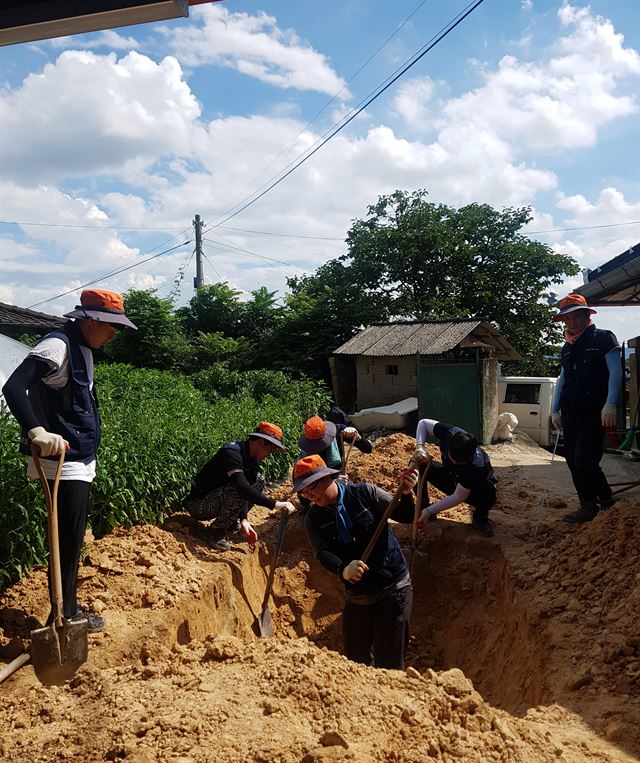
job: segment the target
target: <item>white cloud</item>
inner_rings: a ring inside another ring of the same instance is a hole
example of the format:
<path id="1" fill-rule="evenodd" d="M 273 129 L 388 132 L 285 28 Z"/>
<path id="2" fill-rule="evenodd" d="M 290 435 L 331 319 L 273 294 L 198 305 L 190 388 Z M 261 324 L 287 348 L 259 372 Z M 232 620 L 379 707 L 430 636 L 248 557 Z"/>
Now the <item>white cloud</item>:
<path id="1" fill-rule="evenodd" d="M 395 111 L 406 123 L 412 130 L 424 131 L 433 117 L 429 105 L 435 86 L 429 77 L 422 77 L 408 80 L 399 86 L 393 102 L 393 107 Z"/>
<path id="2" fill-rule="evenodd" d="M 333 95 L 339 92 L 338 97 L 343 100 L 351 97 L 344 80 L 332 69 L 324 55 L 314 50 L 302 41 L 293 31 L 280 29 L 275 18 L 263 12 L 252 15 L 245 13 L 232 13 L 227 8 L 217 5 L 203 7 L 194 12 L 194 21 L 201 20 L 203 26 L 192 25 L 163 30 L 176 57 L 187 66 L 217 65 L 231 68 L 277 87 L 316 91 Z"/>
<path id="3" fill-rule="evenodd" d="M 55 48 L 60 49 L 95 49 L 105 47 L 111 50 L 136 50 L 140 47 L 140 43 L 133 37 L 125 37 L 114 31 L 109 29 L 90 35 L 76 35 L 52 39 L 48 42 Z"/>
<path id="4" fill-rule="evenodd" d="M 182 77 L 181 68 L 174 58 L 168 57 L 159 63 L 134 52 L 117 61 L 115 54 L 99 56 L 91 52 L 68 51 L 61 54 L 55 63 L 47 64 L 39 74 L 28 75 L 20 88 L 1 95 L 0 118 L 3 126 L 2 159 L 4 177 L 25 180 L 36 177 L 39 182 L 84 175 L 113 174 L 126 171 L 133 173 L 169 154 L 189 154 L 194 131 L 193 124 L 200 114 L 200 106 Z"/>
<path id="5" fill-rule="evenodd" d="M 637 113 L 636 95 L 617 92 L 619 84 L 627 77 L 640 75 L 640 57 L 635 50 L 623 47 L 623 36 L 615 34 L 609 21 L 591 16 L 588 8 L 577 10 L 565 4 L 559 11 L 561 23 L 574 28 L 570 34 L 560 39 L 557 48 L 560 54 L 546 62 L 521 62 L 512 56 L 503 57 L 496 71 L 486 73 L 484 86 L 449 102 L 444 108 L 444 122 L 466 124 L 471 131 L 498 133 L 519 154 L 531 151 L 545 153 L 565 149 L 592 146 L 596 141 L 599 128 L 617 118 Z"/>

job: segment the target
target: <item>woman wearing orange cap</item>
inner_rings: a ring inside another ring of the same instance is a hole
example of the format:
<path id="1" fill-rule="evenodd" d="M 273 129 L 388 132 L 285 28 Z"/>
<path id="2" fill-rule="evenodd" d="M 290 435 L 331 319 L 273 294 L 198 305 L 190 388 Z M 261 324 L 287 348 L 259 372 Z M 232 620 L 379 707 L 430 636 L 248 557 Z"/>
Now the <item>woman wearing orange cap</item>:
<path id="1" fill-rule="evenodd" d="M 79 305 L 64 317 L 72 318 L 59 329 L 44 337 L 9 378 L 3 389 L 8 406 L 22 427 L 20 451 L 30 456 L 32 445 L 38 449 L 45 475 L 49 481 L 54 479 L 60 453 L 66 452 L 58 494 L 58 524 L 63 596 L 63 616 L 67 619 L 87 621 L 89 632 L 101 631 L 104 626 L 104 618 L 77 603 L 77 574 L 81 549 L 85 534 L 90 486 L 96 471 L 96 454 L 100 438 L 100 419 L 93 381 L 93 351 L 112 341 L 119 327 L 137 328 L 126 316 L 122 296 L 112 291 L 86 290 L 81 293 Z M 37 479 L 37 472 L 32 459 L 28 463 L 28 475 Z"/>
<path id="2" fill-rule="evenodd" d="M 614 502 L 611 489 L 600 466 L 602 456 L 605 429 L 614 429 L 616 422 L 616 405 L 620 392 L 622 377 L 619 344 L 614 334 L 606 330 L 597 329 L 590 316 L 597 312 L 590 308 L 582 294 L 572 293 L 558 302 L 559 312 L 553 317 L 553 321 L 563 321 L 565 325 L 565 342 L 561 354 L 562 369 L 556 385 L 552 407 L 552 421 L 557 430 L 562 428 L 565 459 L 570 469 L 580 503 L 578 510 L 565 515 L 564 520 L 573 523 L 591 521 L 601 508 L 609 508 Z"/>
<path id="3" fill-rule="evenodd" d="M 185 500 L 185 507 L 192 517 L 200 521 L 213 520 L 211 527 L 199 527 L 197 533 L 210 547 L 222 551 L 232 548 L 227 536 L 240 528 L 252 545 L 257 541 L 258 535 L 247 519 L 252 505 L 260 505 L 270 509 L 276 508 L 291 514 L 296 509 L 289 501 L 276 501 L 263 493 L 266 485 L 265 479 L 259 469 L 259 463 L 276 449 L 284 451 L 281 428 L 269 422 L 263 422 L 244 440 L 239 440 L 224 446 L 201 468 L 195 479 L 190 493 Z"/>

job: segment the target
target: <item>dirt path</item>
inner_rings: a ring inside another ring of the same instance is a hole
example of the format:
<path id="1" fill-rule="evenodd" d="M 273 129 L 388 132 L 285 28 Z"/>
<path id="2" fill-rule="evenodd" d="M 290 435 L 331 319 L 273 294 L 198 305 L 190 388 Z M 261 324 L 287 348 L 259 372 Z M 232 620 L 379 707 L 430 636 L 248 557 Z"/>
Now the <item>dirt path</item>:
<path id="1" fill-rule="evenodd" d="M 164 529 L 147 526 L 116 532 L 90 544 L 81 571 L 81 598 L 106 614 L 109 630 L 90 639 L 90 661 L 65 688 L 40 687 L 28 665 L 0 687 L 0 759 L 12 762 L 68 760 L 196 763 L 376 761 L 633 761 L 640 752 L 640 497 L 633 494 L 586 526 L 570 527 L 560 521 L 573 492 L 561 459 L 549 470 L 550 454 L 520 441 L 490 448 L 500 480 L 495 537 L 487 540 L 470 531 L 467 509 L 458 506 L 431 524 L 416 556 L 414 611 L 408 673 L 368 669 L 340 657 L 341 583 L 323 570 L 311 556 L 299 518 L 291 519 L 271 602 L 276 638 L 259 640 L 255 632 L 277 520 L 261 509 L 251 511 L 262 538 L 255 554 L 239 540 L 226 555 L 205 548 L 177 516 Z M 0 598 L 0 658 L 7 661 L 21 650 L 31 629 L 41 624 L 48 610 L 44 570 L 36 570 Z M 391 487 L 413 448 L 412 438 L 397 434 L 377 441 L 372 455 L 352 454 L 351 477 Z M 531 537 L 546 476 L 550 476 L 547 506 L 537 539 Z M 405 527 L 395 526 L 401 542 L 409 542 Z M 621 467 L 616 460 L 607 474 Z"/>

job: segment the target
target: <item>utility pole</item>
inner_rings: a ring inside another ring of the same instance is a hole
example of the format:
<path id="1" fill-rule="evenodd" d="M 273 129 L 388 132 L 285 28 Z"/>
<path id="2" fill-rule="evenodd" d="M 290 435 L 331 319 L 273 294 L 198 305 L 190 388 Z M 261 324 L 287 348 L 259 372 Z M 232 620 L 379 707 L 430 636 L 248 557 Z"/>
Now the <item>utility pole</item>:
<path id="1" fill-rule="evenodd" d="M 196 214 L 193 223 L 195 230 L 195 242 L 196 264 L 196 275 L 194 278 L 194 288 L 197 289 L 204 285 L 203 269 L 202 262 L 202 232 L 203 222 L 198 214 Z"/>

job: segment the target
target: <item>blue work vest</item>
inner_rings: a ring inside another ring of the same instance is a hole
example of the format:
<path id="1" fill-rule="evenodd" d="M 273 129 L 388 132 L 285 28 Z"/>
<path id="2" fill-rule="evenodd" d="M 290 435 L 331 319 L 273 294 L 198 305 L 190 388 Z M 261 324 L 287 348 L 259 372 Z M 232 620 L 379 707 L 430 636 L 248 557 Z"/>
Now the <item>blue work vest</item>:
<path id="1" fill-rule="evenodd" d="M 578 411 L 600 411 L 606 402 L 608 391 L 609 372 L 605 358 L 606 354 L 619 345 L 611 331 L 598 329 L 594 326 L 589 326 L 574 344 L 564 343 L 561 354 L 561 362 L 564 373 L 564 383 L 561 394 L 561 410 Z"/>
<path id="2" fill-rule="evenodd" d="M 79 461 L 87 464 L 95 459 L 100 439 L 100 419 L 95 388 L 91 389 L 88 371 L 80 346 L 82 336 L 78 327 L 72 321 L 68 321 L 61 329 L 50 333 L 44 338 L 58 338 L 65 342 L 67 349 L 69 379 L 64 388 L 51 390 L 42 380 L 37 381 L 29 390 L 29 400 L 33 411 L 38 421 L 46 430 L 60 435 L 69 442 L 70 448 L 65 455 L 65 461 Z M 20 452 L 31 455 L 31 445 L 26 430 L 21 435 Z M 57 456 L 51 458 L 56 461 Z"/>

